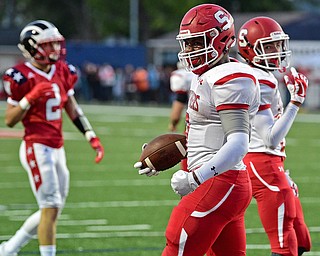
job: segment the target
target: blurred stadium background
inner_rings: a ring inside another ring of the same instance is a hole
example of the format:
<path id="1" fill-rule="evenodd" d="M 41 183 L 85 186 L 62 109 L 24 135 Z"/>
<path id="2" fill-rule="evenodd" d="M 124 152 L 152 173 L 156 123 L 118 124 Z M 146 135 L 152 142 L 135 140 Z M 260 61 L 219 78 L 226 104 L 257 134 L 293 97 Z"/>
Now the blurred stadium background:
<path id="1" fill-rule="evenodd" d="M 234 17 L 236 31 L 246 21 L 255 16 L 265 15 L 276 19 L 290 36 L 290 47 L 293 52 L 292 64 L 301 72 L 305 73 L 310 80 L 309 95 L 304 105 L 306 109 L 315 110 L 320 109 L 320 80 L 319 76 L 320 64 L 320 32 L 320 4 L 319 0 L 267 0 L 263 1 L 237 0 L 204 1 L 200 0 L 165 0 L 157 2 L 146 0 L 121 0 L 117 1 L 91 0 L 49 0 L 45 1 L 29 0 L 2 0 L 0 4 L 0 74 L 16 63 L 24 60 L 16 45 L 19 41 L 19 34 L 24 25 L 35 19 L 45 19 L 54 23 L 65 37 L 67 53 L 66 59 L 77 67 L 81 76 L 76 87 L 78 100 L 87 103 L 104 102 L 116 102 L 122 104 L 137 102 L 150 102 L 158 104 L 170 104 L 172 98 L 169 86 L 169 77 L 172 70 L 176 68 L 179 46 L 175 39 L 182 16 L 191 7 L 198 4 L 209 2 L 219 4 L 231 12 Z M 146 80 L 147 90 L 133 82 L 128 82 L 128 74 L 134 74 L 138 68 L 143 68 L 143 73 L 136 72 Z M 232 55 L 240 59 L 234 47 Z M 0 99 L 4 97 L 0 88 Z"/>

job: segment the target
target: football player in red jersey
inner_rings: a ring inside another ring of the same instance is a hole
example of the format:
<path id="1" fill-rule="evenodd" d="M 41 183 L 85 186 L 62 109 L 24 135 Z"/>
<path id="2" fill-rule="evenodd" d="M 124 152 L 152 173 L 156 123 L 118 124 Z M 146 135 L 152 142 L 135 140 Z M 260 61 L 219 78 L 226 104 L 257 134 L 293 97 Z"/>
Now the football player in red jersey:
<path id="1" fill-rule="evenodd" d="M 230 48 L 234 46 L 236 38 L 233 19 L 230 13 L 220 6 L 213 4 L 203 4 L 194 7 L 187 12 L 182 19 L 177 37 L 181 47 L 178 57 L 185 67 L 198 76 L 192 80 L 189 95 L 187 114 L 187 160 L 189 172 L 181 170 L 174 173 L 171 179 L 171 186 L 175 193 L 181 196 L 181 200 L 172 212 L 166 230 L 166 246 L 162 252 L 162 256 L 203 256 L 210 248 L 216 256 L 242 256 L 246 254 L 246 240 L 244 214 L 252 198 L 250 179 L 242 160 L 248 149 L 251 122 L 258 109 L 260 92 L 258 82 L 251 67 L 243 63 L 231 61 L 229 55 Z M 134 166 L 139 169 L 138 173 L 150 176 L 154 171 L 149 168 L 142 169 L 138 161 Z"/>
<path id="2" fill-rule="evenodd" d="M 257 202 L 259 215 L 270 242 L 272 255 L 292 256 L 301 255 L 306 251 L 310 251 L 311 245 L 310 235 L 304 220 L 303 212 L 299 199 L 296 185 L 289 176 L 284 167 L 284 161 L 286 157 L 285 148 L 285 137 L 293 123 L 299 108 L 305 100 L 308 81 L 304 75 L 291 68 L 292 75 L 283 77 L 291 95 L 291 99 L 285 110 L 279 93 L 278 82 L 272 72 L 278 70 L 282 73 L 289 67 L 291 52 L 288 48 L 289 37 L 275 20 L 268 17 L 255 17 L 246 22 L 239 30 L 238 41 L 239 53 L 254 70 L 259 80 L 261 94 L 259 110 L 255 118 L 249 148 L 249 153 L 245 156 L 244 161 L 248 169 L 252 184 L 253 196 Z"/>
<path id="3" fill-rule="evenodd" d="M 42 256 L 56 255 L 56 225 L 57 219 L 63 208 L 69 189 L 69 171 L 67 167 L 62 130 L 62 113 L 64 109 L 69 117 L 84 136 L 96 152 L 95 162 L 99 163 L 104 155 L 104 149 L 101 143 L 74 97 L 74 85 L 77 80 L 76 68 L 59 59 L 64 49 L 60 46 L 64 43 L 64 38 L 52 23 L 42 20 L 36 20 L 26 25 L 21 32 L 19 47 L 23 54 L 29 61 L 15 66 L 7 70 L 3 77 L 4 88 L 7 95 L 7 107 L 5 115 L 5 124 L 11 128 L 21 121 L 24 127 L 24 135 L 19 154 L 21 163 L 28 173 L 31 187 L 40 209 L 30 216 L 12 238 L 0 245 L 0 256 L 6 256 L 17 255 L 20 250 L 34 235 L 38 235 L 40 252 Z"/>

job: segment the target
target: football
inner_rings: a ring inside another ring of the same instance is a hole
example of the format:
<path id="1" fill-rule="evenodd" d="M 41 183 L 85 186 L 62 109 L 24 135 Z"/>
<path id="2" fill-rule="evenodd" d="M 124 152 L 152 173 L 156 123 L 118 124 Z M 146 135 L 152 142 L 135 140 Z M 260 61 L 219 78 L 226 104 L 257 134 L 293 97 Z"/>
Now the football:
<path id="1" fill-rule="evenodd" d="M 168 169 L 174 166 L 179 163 L 182 159 L 186 158 L 187 151 L 186 140 L 186 136 L 182 134 L 172 133 L 167 133 L 169 134 L 164 134 L 157 137 L 150 141 L 147 145 L 143 150 L 140 157 L 140 161 L 142 162 L 142 168 L 148 167 L 155 170 L 159 171 L 163 171 Z"/>

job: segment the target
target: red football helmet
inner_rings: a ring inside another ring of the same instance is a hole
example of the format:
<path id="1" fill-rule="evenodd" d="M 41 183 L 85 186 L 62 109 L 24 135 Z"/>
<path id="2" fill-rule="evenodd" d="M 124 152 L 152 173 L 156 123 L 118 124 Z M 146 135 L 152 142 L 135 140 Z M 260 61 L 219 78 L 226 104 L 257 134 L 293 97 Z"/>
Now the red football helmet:
<path id="1" fill-rule="evenodd" d="M 274 20 L 268 17 L 255 17 L 246 22 L 239 30 L 238 41 L 238 46 L 239 54 L 249 63 L 255 66 L 260 67 L 264 69 L 271 70 L 278 70 L 285 71 L 290 64 L 291 51 L 289 49 L 289 36 L 285 34 L 281 26 Z M 265 51 L 264 45 L 271 43 L 281 41 L 282 43 L 281 51 L 277 52 L 267 53 Z"/>
<path id="2" fill-rule="evenodd" d="M 179 33 L 176 38 L 179 42 L 181 49 L 177 56 L 186 68 L 196 74 L 201 74 L 217 63 L 229 50 L 233 46 L 235 45 L 235 37 L 234 20 L 230 13 L 220 6 L 213 4 L 204 4 L 193 7 L 185 14 L 181 22 Z M 189 52 L 186 51 L 186 47 L 185 40 L 192 38 L 199 38 L 202 37 L 204 44 L 204 48 Z M 192 65 L 192 59 L 202 57 L 201 65 Z"/>
<path id="3" fill-rule="evenodd" d="M 21 51 L 26 58 L 30 58 L 41 64 L 53 64 L 59 59 L 61 54 L 64 54 L 65 49 L 64 46 L 64 37 L 61 35 L 56 26 L 49 22 L 44 20 L 36 20 L 26 25 L 23 29 L 20 34 L 20 42 L 18 46 Z"/>

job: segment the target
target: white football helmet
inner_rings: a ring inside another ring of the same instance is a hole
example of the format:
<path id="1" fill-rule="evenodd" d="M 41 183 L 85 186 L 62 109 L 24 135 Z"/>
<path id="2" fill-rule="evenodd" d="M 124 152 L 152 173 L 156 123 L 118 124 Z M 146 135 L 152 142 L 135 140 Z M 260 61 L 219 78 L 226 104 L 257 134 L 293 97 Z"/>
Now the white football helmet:
<path id="1" fill-rule="evenodd" d="M 17 45 L 22 52 L 25 57 L 32 59 L 41 64 L 51 64 L 56 62 L 60 57 L 64 50 L 62 48 L 62 44 L 65 40 L 56 27 L 51 23 L 47 21 L 41 20 L 36 20 L 26 25 L 23 29 L 20 34 L 20 43 Z M 52 45 L 49 47 L 44 47 L 46 43 Z"/>

